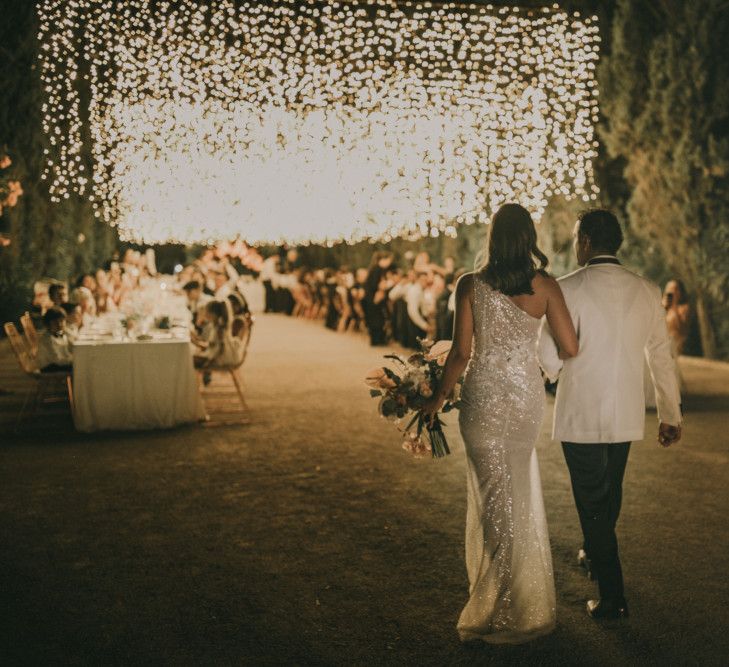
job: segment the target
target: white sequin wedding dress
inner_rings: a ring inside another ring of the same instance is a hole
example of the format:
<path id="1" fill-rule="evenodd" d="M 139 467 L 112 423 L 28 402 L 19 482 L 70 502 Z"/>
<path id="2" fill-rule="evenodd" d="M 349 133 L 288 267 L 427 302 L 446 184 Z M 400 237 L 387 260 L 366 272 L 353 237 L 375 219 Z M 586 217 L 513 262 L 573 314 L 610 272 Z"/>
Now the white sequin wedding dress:
<path id="1" fill-rule="evenodd" d="M 535 443 L 539 433 L 545 405 L 545 393 L 536 355 L 536 342 L 540 322 L 523 311 L 508 297 L 492 289 L 478 274 L 474 274 L 473 314 L 474 318 L 473 350 L 462 392 L 463 405 L 460 412 L 460 427 L 467 454 L 468 474 L 468 497 L 466 535 L 466 563 L 470 587 L 470 597 L 458 620 L 458 632 L 463 641 L 479 639 L 492 643 L 521 643 L 553 631 L 556 622 L 555 593 L 551 555 Z"/>

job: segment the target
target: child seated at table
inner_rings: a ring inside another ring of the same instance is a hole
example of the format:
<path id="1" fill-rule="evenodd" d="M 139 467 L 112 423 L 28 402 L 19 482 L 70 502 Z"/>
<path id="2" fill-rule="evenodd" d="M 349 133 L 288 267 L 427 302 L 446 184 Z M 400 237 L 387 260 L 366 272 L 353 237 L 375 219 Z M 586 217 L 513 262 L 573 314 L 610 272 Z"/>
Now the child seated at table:
<path id="1" fill-rule="evenodd" d="M 232 323 L 233 319 L 229 302 L 225 301 L 210 301 L 203 310 L 201 318 L 204 324 L 204 337 L 193 336 L 193 342 L 199 349 L 194 355 L 195 367 L 201 369 L 224 368 L 238 365 L 242 357 L 242 341 L 234 336 L 232 332 Z"/>
<path id="2" fill-rule="evenodd" d="M 39 338 L 37 360 L 41 372 L 47 372 L 70 371 L 72 367 L 72 349 L 71 342 L 65 330 L 66 314 L 62 308 L 55 307 L 47 310 L 43 317 L 45 328 Z"/>

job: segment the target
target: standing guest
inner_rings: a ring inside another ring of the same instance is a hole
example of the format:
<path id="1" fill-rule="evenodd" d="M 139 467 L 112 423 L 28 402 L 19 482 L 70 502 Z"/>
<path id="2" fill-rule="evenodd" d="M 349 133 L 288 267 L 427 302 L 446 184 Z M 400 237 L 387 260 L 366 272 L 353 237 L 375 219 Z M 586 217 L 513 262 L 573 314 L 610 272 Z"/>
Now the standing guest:
<path id="1" fill-rule="evenodd" d="M 676 377 L 680 391 L 683 391 L 684 383 L 678 362 L 678 357 L 683 354 L 689 334 L 691 313 L 689 304 L 686 297 L 686 292 L 682 281 L 675 279 L 668 282 L 663 291 L 662 304 L 665 310 L 666 323 L 671 345 L 671 354 L 675 363 Z"/>
<path id="2" fill-rule="evenodd" d="M 447 274 L 446 284 L 445 288 L 437 298 L 436 307 L 436 340 L 449 340 L 452 338 L 454 319 L 454 301 L 455 285 L 460 274 L 451 273 Z"/>
<path id="3" fill-rule="evenodd" d="M 666 284 L 663 294 L 662 303 L 666 313 L 666 323 L 672 343 L 672 350 L 674 358 L 684 353 L 685 346 L 688 339 L 691 313 L 684 286 L 681 280 L 673 279 Z"/>
<path id="4" fill-rule="evenodd" d="M 384 251 L 377 251 L 373 255 L 369 269 L 365 289 L 364 309 L 366 318 L 366 323 L 370 336 L 371 346 L 380 346 L 386 344 L 385 326 L 387 315 L 387 293 L 391 287 L 386 279 L 386 273 L 393 260 L 392 254 Z"/>
<path id="5" fill-rule="evenodd" d="M 405 295 L 410 286 L 415 280 L 415 272 L 412 269 L 405 274 L 399 274 L 393 277 L 393 286 L 388 295 L 391 319 L 391 328 L 392 336 L 397 342 L 403 346 L 407 346 L 408 341 L 409 319 L 407 311 L 407 303 L 405 299 Z"/>
<path id="6" fill-rule="evenodd" d="M 290 283 L 285 296 L 293 300 L 294 304 L 289 313 L 289 305 L 282 305 L 282 310 L 296 317 L 311 317 L 315 305 L 314 296 L 311 285 L 313 280 L 308 271 L 302 268 L 289 275 L 294 276 Z"/>
<path id="7" fill-rule="evenodd" d="M 363 322 L 365 321 L 364 303 L 365 291 L 365 285 L 367 278 L 367 269 L 360 268 L 356 270 L 354 283 L 349 290 L 349 295 L 351 310 L 351 320 L 353 323 L 352 327 L 355 331 L 359 331 Z"/>
<path id="8" fill-rule="evenodd" d="M 414 261 L 412 268 L 417 272 L 426 272 L 430 270 L 431 266 L 430 256 L 428 252 L 422 251 L 416 255 Z"/>
<path id="9" fill-rule="evenodd" d="M 54 307 L 59 307 L 64 303 L 68 302 L 69 298 L 67 286 L 63 283 L 55 282 L 48 287 L 48 296 Z"/>
<path id="10" fill-rule="evenodd" d="M 45 329 L 39 337 L 37 359 L 38 366 L 42 372 L 70 371 L 72 367 L 72 351 L 71 342 L 65 330 L 66 314 L 61 307 L 52 307 L 43 316 Z"/>
<path id="11" fill-rule="evenodd" d="M 325 326 L 330 329 L 337 330 L 341 319 L 343 319 L 346 313 L 346 302 L 341 298 L 340 285 L 336 275 L 330 268 L 325 271 L 323 284 L 325 292 L 323 302 L 325 310 Z"/>
<path id="12" fill-rule="evenodd" d="M 340 308 L 340 315 L 337 327 L 337 331 L 342 332 L 346 331 L 354 320 L 353 304 L 351 291 L 354 285 L 355 278 L 351 270 L 343 265 L 338 272 L 336 280 L 337 284 L 336 290 L 337 298 Z"/>
<path id="13" fill-rule="evenodd" d="M 427 337 L 433 331 L 433 327 L 426 319 L 425 314 L 427 311 L 427 302 L 425 293 L 430 283 L 430 278 L 428 272 L 423 271 L 416 273 L 416 279 L 407 289 L 405 296 L 409 321 L 408 333 L 406 343 L 409 348 L 417 349 L 418 345 L 418 339 Z"/>
<path id="14" fill-rule="evenodd" d="M 280 260 L 278 254 L 271 256 L 264 260 L 261 268 L 260 276 L 265 292 L 265 305 L 264 312 L 275 312 L 275 289 L 274 284 L 275 278 L 279 273 L 278 269 Z"/>

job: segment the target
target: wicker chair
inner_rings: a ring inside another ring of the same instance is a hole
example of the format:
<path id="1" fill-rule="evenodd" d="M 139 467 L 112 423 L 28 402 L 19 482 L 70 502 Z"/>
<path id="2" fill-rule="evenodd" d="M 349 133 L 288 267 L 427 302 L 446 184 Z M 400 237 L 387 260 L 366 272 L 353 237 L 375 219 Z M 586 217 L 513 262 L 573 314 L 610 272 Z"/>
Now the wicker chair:
<path id="1" fill-rule="evenodd" d="M 242 342 L 242 352 L 240 361 L 233 366 L 229 366 L 219 367 L 211 366 L 199 369 L 200 373 L 206 372 L 215 375 L 229 376 L 232 380 L 242 411 L 247 414 L 249 413 L 249 408 L 245 399 L 243 391 L 243 385 L 241 375 L 241 369 L 247 357 L 253 327 L 254 319 L 249 316 L 246 320 L 238 335 Z M 202 390 L 203 399 L 207 395 L 216 395 L 213 390 Z M 218 391 L 217 395 L 221 395 Z"/>
<path id="2" fill-rule="evenodd" d="M 26 311 L 20 318 L 20 322 L 23 330 L 24 335 L 28 345 L 28 350 L 33 358 L 37 357 L 38 347 L 38 334 L 35 326 L 33 323 L 30 313 Z"/>
<path id="3" fill-rule="evenodd" d="M 42 373 L 38 367 L 35 357 L 31 353 L 28 345 L 13 323 L 8 322 L 4 324 L 4 329 L 20 367 L 23 372 L 34 380 L 34 384 L 28 391 L 16 421 L 16 432 L 19 427 L 28 404 L 32 395 L 34 394 L 33 409 L 31 415 L 35 414 L 39 404 L 46 402 L 48 395 L 48 388 L 61 382 L 65 383 L 65 389 L 71 409 L 73 409 L 73 391 L 71 375 L 69 371 L 63 371 Z"/>

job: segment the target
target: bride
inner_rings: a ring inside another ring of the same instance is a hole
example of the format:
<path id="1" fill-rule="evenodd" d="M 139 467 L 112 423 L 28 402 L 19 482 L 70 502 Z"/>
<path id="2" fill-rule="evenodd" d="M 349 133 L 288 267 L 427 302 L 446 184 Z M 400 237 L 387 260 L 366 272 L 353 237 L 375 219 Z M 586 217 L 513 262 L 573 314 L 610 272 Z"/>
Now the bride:
<path id="1" fill-rule="evenodd" d="M 538 248 L 535 227 L 528 211 L 516 203 L 501 206 L 490 226 L 487 261 L 481 270 L 461 277 L 456 290 L 456 315 L 453 344 L 445 366 L 441 386 L 423 410 L 431 418 L 441 407 L 468 365 L 461 396 L 460 427 L 467 455 L 466 564 L 471 594 L 456 626 L 462 641 L 482 640 L 491 643 L 521 643 L 553 631 L 556 617 L 553 570 L 535 446 L 544 412 L 545 394 L 536 354 L 536 342 L 541 319 L 545 314 L 564 359 L 578 353 L 578 340 L 559 285 L 544 270 L 549 260 Z"/>

